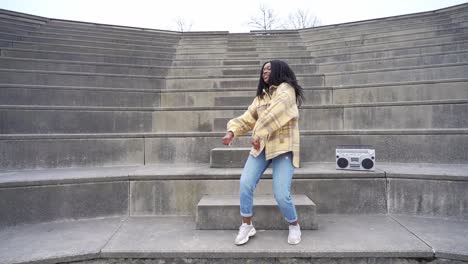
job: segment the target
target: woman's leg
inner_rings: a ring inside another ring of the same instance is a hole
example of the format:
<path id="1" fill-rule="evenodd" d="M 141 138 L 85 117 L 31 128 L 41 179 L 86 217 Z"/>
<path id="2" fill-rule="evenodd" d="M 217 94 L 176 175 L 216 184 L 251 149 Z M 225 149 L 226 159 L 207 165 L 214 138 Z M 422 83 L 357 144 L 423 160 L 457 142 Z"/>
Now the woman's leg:
<path id="1" fill-rule="evenodd" d="M 243 218 L 243 222 L 247 224 L 251 224 L 251 218 L 253 215 L 253 196 L 256 186 L 264 172 L 267 168 L 270 162 L 270 161 L 265 160 L 265 155 L 264 151 L 257 157 L 250 155 L 249 156 L 244 167 L 240 180 L 240 213 Z"/>
<path id="2" fill-rule="evenodd" d="M 273 176 L 273 188 L 274 194 L 280 210 L 289 224 L 296 225 L 298 219 L 296 211 L 295 206 L 291 197 L 290 192 L 292 179 L 294 172 L 294 167 L 292 163 L 292 152 L 289 152 L 276 157 L 272 160 Z"/>

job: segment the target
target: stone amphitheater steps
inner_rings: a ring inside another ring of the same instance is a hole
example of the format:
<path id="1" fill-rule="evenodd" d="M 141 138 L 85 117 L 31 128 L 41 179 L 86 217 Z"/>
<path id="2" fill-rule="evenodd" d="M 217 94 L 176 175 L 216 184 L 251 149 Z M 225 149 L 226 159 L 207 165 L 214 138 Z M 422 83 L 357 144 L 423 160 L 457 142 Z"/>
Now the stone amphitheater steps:
<path id="1" fill-rule="evenodd" d="M 416 217 L 407 217 L 396 215 L 365 215 L 361 216 L 339 215 L 320 215 L 320 226 L 324 226 L 323 230 L 303 231 L 303 241 L 300 246 L 292 247 L 286 243 L 287 231 L 268 231 L 260 232 L 244 247 L 237 247 L 232 243 L 236 233 L 231 230 L 222 231 L 196 230 L 194 221 L 189 217 L 160 216 L 156 217 L 112 217 L 21 226 L 4 230 L 0 234 L 5 241 L 0 249 L 2 253 L 1 261 L 5 263 L 28 263 L 33 262 L 62 263 L 74 262 L 81 264 L 95 262 L 117 262 L 121 261 L 138 262 L 142 261 L 180 263 L 223 263 L 232 264 L 248 262 L 265 263 L 302 263 L 319 261 L 328 264 L 344 261 L 351 264 L 356 264 L 365 262 L 406 263 L 414 263 L 423 261 L 429 263 L 466 263 L 466 239 L 462 234 L 467 225 L 465 221 Z M 27 247 L 29 255 L 17 250 L 11 250 L 12 247 Z M 62 241 L 64 235 L 77 239 Z M 31 240 L 36 242 L 24 242 Z"/>
<path id="2" fill-rule="evenodd" d="M 104 24 L 84 22 L 54 19 L 50 19 L 47 24 L 47 28 L 72 30 L 73 29 L 92 32 L 95 33 L 113 33 L 125 35 L 140 35 L 157 36 L 161 36 L 176 37 L 180 35 L 180 32 L 177 32 L 168 30 L 164 30 L 144 28 Z"/>
<path id="3" fill-rule="evenodd" d="M 153 43 L 152 42 L 150 46 L 148 43 L 142 44 L 129 44 L 98 41 L 73 40 L 69 40 L 61 38 L 32 37 L 30 36 L 19 36 L 19 40 L 26 42 L 50 44 L 72 45 L 79 46 L 88 46 L 108 48 L 123 49 L 139 50 L 143 51 L 166 52 L 175 52 L 176 50 L 177 43 L 169 44 Z"/>
<path id="4" fill-rule="evenodd" d="M 439 79 L 441 80 L 398 83 L 374 84 L 333 87 L 333 102 L 337 104 L 343 104 L 389 102 L 398 101 L 402 102 L 407 101 L 412 101 L 441 100 L 463 98 L 468 98 L 468 79 Z"/>
<path id="5" fill-rule="evenodd" d="M 60 52 L 49 50 L 43 50 L 45 51 L 26 49 L 6 48 L 2 48 L 1 51 L 2 56 L 24 58 L 40 59 L 63 60 L 69 60 L 83 62 L 109 63 L 124 64 L 148 65 L 153 66 L 170 66 L 172 63 L 172 58 L 165 58 L 142 56 L 129 56 L 106 54 L 75 52 Z"/>
<path id="6" fill-rule="evenodd" d="M 246 65 L 229 66 L 223 65 L 217 66 L 172 66 L 168 73 L 168 76 L 173 77 L 197 76 L 215 76 L 250 75 L 260 75 L 260 71 L 261 65 L 256 65 L 252 66 Z M 317 72 L 317 65 L 311 64 L 289 64 L 297 76 L 298 75 L 311 74 Z"/>
<path id="7" fill-rule="evenodd" d="M 399 41 L 388 43 L 381 43 L 355 46 L 339 48 L 331 48 L 333 49 L 326 48 L 318 50 L 319 49 L 310 49 L 312 56 L 319 56 L 334 55 L 346 53 L 357 53 L 375 51 L 389 50 L 393 50 L 406 49 L 411 50 L 411 46 L 414 50 L 414 47 L 439 47 L 445 44 L 458 44 L 458 42 L 463 43 L 468 40 L 468 35 L 458 35 L 454 36 L 446 36 L 423 39 L 418 39 L 410 41 Z M 424 51 L 419 51 L 419 50 L 413 53 L 405 53 L 408 54 L 418 54 Z M 435 50 L 430 52 L 436 52 Z"/>
<path id="8" fill-rule="evenodd" d="M 340 36 L 341 36 L 344 41 L 353 41 L 364 40 L 382 37 L 394 37 L 400 35 L 418 34 L 424 32 L 448 30 L 448 29 L 466 26 L 466 16 L 453 19 L 448 19 L 434 20 L 430 23 L 414 23 L 410 25 L 403 25 L 399 24 L 395 26 L 380 26 L 382 27 L 375 26 L 367 30 L 362 30 L 344 29 L 340 31 L 336 29 L 331 31 L 331 33 L 322 33 L 320 28 L 315 28 L 308 30 L 301 31 L 300 33 L 305 42 L 312 44 L 317 44 L 329 42 L 337 42 Z"/>
<path id="9" fill-rule="evenodd" d="M 154 41 L 146 41 L 135 39 L 122 39 L 102 38 L 95 35 L 81 35 L 59 34 L 49 34 L 39 33 L 36 31 L 25 30 L 20 28 L 0 27 L 1 37 L 8 37 L 13 40 L 16 35 L 16 39 L 31 42 L 58 44 L 68 44 L 86 46 L 110 46 L 118 48 L 122 48 L 135 47 L 135 49 L 144 49 L 149 50 L 158 48 L 163 49 L 174 49 L 179 39 L 170 40 L 163 38 L 160 40 Z"/>
<path id="10" fill-rule="evenodd" d="M 239 106 L 244 105 L 247 107 L 252 101 L 255 95 L 256 91 L 251 88 L 213 89 L 168 89 L 164 90 L 146 89 L 94 87 L 35 85 L 0 84 L 0 105 L 50 105 L 73 106 L 103 106 L 126 107 L 200 107 L 223 106 Z M 332 88 L 328 87 L 316 87 L 310 88 L 304 87 L 304 93 L 307 104 L 315 105 L 318 104 L 331 104 L 332 94 Z M 459 94 L 463 94 L 462 90 Z"/>
<path id="11" fill-rule="evenodd" d="M 225 131 L 227 121 L 236 116 L 240 115 L 245 111 L 245 107 L 178 107 L 174 108 L 110 107 L 52 106 L 5 105 L 0 107 L 6 125 L 1 130 L 4 134 L 69 133 L 107 133 L 150 132 L 220 132 Z M 392 102 L 370 104 L 330 105 L 302 106 L 300 110 L 301 119 L 298 123 L 301 130 L 336 130 L 375 129 L 435 129 L 468 128 L 468 121 L 465 117 L 468 112 L 468 99 L 460 100 Z M 393 122 L 388 122 L 389 117 Z"/>
<path id="12" fill-rule="evenodd" d="M 357 71 L 326 73 L 325 80 L 325 86 L 343 86 L 348 85 L 371 84 L 394 82 L 402 82 L 427 81 L 443 79 L 453 79 L 466 78 L 468 70 L 468 65 L 465 61 L 461 63 L 445 64 L 439 64 L 423 66 L 406 67 L 398 68 L 377 69 Z"/>
<path id="13" fill-rule="evenodd" d="M 26 22 L 8 18 L 0 17 L 0 22 L 2 26 L 0 27 L 5 28 L 17 28 L 17 29 L 33 31 L 41 26 L 36 23 Z"/>
<path id="14" fill-rule="evenodd" d="M 397 17 L 393 17 L 369 20 L 370 21 L 363 21 L 318 27 L 317 28 L 306 29 L 300 33 L 304 34 L 313 39 L 315 35 L 317 39 L 318 39 L 328 36 L 334 37 L 340 34 L 348 35 L 357 34 L 362 34 L 362 32 L 374 33 L 375 32 L 387 32 L 397 30 L 404 28 L 408 29 L 413 27 L 417 28 L 426 27 L 429 25 L 436 25 L 448 23 L 466 22 L 466 10 L 460 10 L 458 13 L 446 14 L 435 16 L 429 14 L 412 18 L 410 17 L 405 18 Z"/>
<path id="15" fill-rule="evenodd" d="M 213 66 L 236 66 L 243 65 L 247 66 L 252 65 L 258 65 L 259 71 L 261 66 L 266 60 L 271 60 L 271 57 L 259 57 L 253 58 L 224 58 L 214 59 L 210 58 L 202 59 L 187 59 L 189 60 L 181 59 L 177 59 L 173 60 L 173 67 L 185 67 L 189 66 L 191 67 L 198 66 L 202 67 Z M 275 59 L 281 59 L 286 61 L 290 64 L 313 64 L 313 57 L 309 56 L 305 57 L 301 57 L 293 56 L 289 57 L 281 56 L 282 57 L 275 56 Z"/>
<path id="16" fill-rule="evenodd" d="M 68 60 L 57 60 L 39 59 L 23 58 L 0 56 L 0 64 L 3 69 L 40 70 L 38 71 L 78 72 L 99 73 L 118 74 L 137 75 L 156 76 L 166 76 L 170 67 L 132 64 L 97 63 Z"/>
<path id="17" fill-rule="evenodd" d="M 466 50 L 468 49 L 468 41 L 463 41 L 455 42 L 451 41 L 446 43 L 424 45 L 412 47 L 388 48 L 381 49 L 375 50 L 365 50 L 350 52 L 343 51 L 335 52 L 331 52 L 328 54 L 318 54 L 315 56 L 313 61 L 316 63 L 322 63 L 333 62 L 348 61 L 369 59 L 380 58 L 388 58 L 404 56 L 416 56 L 424 54 L 448 52 L 454 52 Z"/>
<path id="18" fill-rule="evenodd" d="M 204 195 L 197 204 L 196 217 L 196 228 L 203 230 L 238 230 L 239 226 L 239 195 Z M 272 194 L 267 194 L 263 195 L 256 195 L 254 203 L 254 211 L 256 212 L 255 223 L 255 229 L 261 229 L 273 230 L 280 229 L 287 229 L 288 225 L 281 213 L 277 208 L 277 203 Z M 318 229 L 318 223 L 316 212 L 316 204 L 305 195 L 292 195 L 298 216 L 301 220 L 300 226 L 302 230 L 307 230 Z"/>
<path id="19" fill-rule="evenodd" d="M 148 215 L 190 215 L 194 217 L 197 210 L 197 204 L 204 195 L 238 195 L 240 168 L 210 168 L 205 164 L 160 164 L 155 165 L 57 169 L 10 171 L 1 171 L 0 186 L 2 201 L 10 199 L 20 206 L 16 206 L 12 203 L 0 203 L 3 209 L 9 209 L 10 213 L 0 220 L 0 227 L 12 226 L 18 221 L 23 224 L 70 219 L 123 215 L 139 216 Z M 292 195 L 303 194 L 315 201 L 318 214 L 398 214 L 421 215 L 433 217 L 452 217 L 460 219 L 466 218 L 461 207 L 456 205 L 467 201 L 467 164 L 394 164 L 378 163 L 377 171 L 371 172 L 335 170 L 335 163 L 302 163 L 302 167 L 297 169 L 292 184 Z M 264 179 L 258 184 L 257 195 L 271 195 L 272 187 L 272 170 L 267 168 Z M 70 206 L 65 210 L 49 205 L 65 202 Z M 98 197 L 91 195 L 96 189 L 101 189 Z M 48 211 L 26 210 L 43 207 Z M 99 209 L 107 203 L 112 204 L 104 210 Z M 417 197 L 421 194 L 430 194 L 430 197 Z M 75 195 L 67 195 L 66 189 Z M 411 194 L 412 187 L 418 191 Z"/>
<path id="20" fill-rule="evenodd" d="M 132 75 L 110 74 L 99 73 L 79 72 L 42 71 L 34 70 L 1 69 L 0 69 L 0 79 L 6 84 L 23 84 L 44 85 L 61 86 L 59 85 L 74 86 L 103 87 L 120 88 L 154 89 L 164 89 L 166 84 L 165 78 L 161 76 L 141 75 Z"/>
<path id="21" fill-rule="evenodd" d="M 93 34 L 96 35 L 112 37 L 134 38 L 144 38 L 157 40 L 160 38 L 164 38 L 167 40 L 178 40 L 180 37 L 180 33 L 171 31 L 149 30 L 137 28 L 132 29 L 128 27 L 109 27 L 105 25 L 97 25 L 94 27 L 88 23 L 64 23 L 57 21 L 51 21 L 39 29 L 39 32 L 52 33 L 59 33 L 72 34 L 76 33 L 89 35 Z"/>
<path id="22" fill-rule="evenodd" d="M 174 54 L 173 52 L 165 51 L 148 51 L 136 49 L 127 49 L 105 48 L 90 46 L 68 45 L 61 44 L 43 43 L 20 41 L 12 41 L 8 47 L 12 48 L 21 49 L 41 51 L 58 51 L 67 52 L 90 53 L 94 53 L 112 55 L 131 56 L 164 58 L 168 59 L 173 58 Z"/>
<path id="23" fill-rule="evenodd" d="M 34 25 L 21 24 L 11 23 L 7 22 L 9 21 L 0 20 L 1 25 L 0 27 L 0 31 L 3 32 L 7 32 L 10 30 L 15 30 L 10 32 L 36 31 L 39 27 Z"/>
<path id="24" fill-rule="evenodd" d="M 405 67 L 443 64 L 462 63 L 468 61 L 468 49 L 459 51 L 440 53 L 428 53 L 404 56 L 396 56 L 388 58 L 380 58 L 360 60 L 347 61 L 320 63 L 320 73 L 326 73 L 355 71 L 366 70 L 376 70 L 392 68 L 400 68 Z"/>
<path id="25" fill-rule="evenodd" d="M 287 57 L 291 58 L 298 57 L 296 58 L 305 57 L 309 57 L 311 56 L 309 51 L 303 51 L 297 52 L 285 50 L 276 51 L 272 51 L 274 50 L 259 52 L 261 51 L 247 53 L 243 52 L 233 52 L 227 53 L 223 51 L 211 54 L 207 51 L 206 53 L 176 53 L 175 60 L 213 59 L 225 59 L 229 60 L 237 58 L 251 59 L 272 58 L 278 58 Z"/>
<path id="26" fill-rule="evenodd" d="M 57 41 L 62 40 L 62 42 L 70 41 L 98 42 L 112 43 L 124 45 L 141 45 L 145 46 L 150 45 L 171 47 L 178 43 L 180 36 L 175 37 L 171 34 L 168 34 L 155 37 L 150 37 L 143 35 L 129 36 L 112 34 L 112 35 L 103 34 L 99 33 L 99 34 L 88 31 L 68 31 L 59 33 L 52 31 L 42 31 L 43 27 L 38 27 L 33 30 L 30 30 L 19 28 L 0 27 L 0 32 L 13 34 L 22 37 L 41 40 L 48 39 Z"/>
<path id="27" fill-rule="evenodd" d="M 231 88 L 251 88 L 257 86 L 259 77 L 258 76 L 246 75 L 230 76 L 221 75 L 217 76 L 187 76 L 183 77 L 171 76 L 167 76 L 165 80 L 167 90 L 168 89 L 185 89 L 188 87 L 192 89 L 221 88 L 228 90 Z M 305 74 L 296 76 L 299 82 L 306 87 L 310 87 L 323 86 L 325 81 L 325 76 L 318 74 Z"/>
<path id="28" fill-rule="evenodd" d="M 84 32 L 80 33 L 68 34 L 60 34 L 52 32 L 51 33 L 39 32 L 36 31 L 32 32 L 26 32 L 27 36 L 34 37 L 47 38 L 68 40 L 72 41 L 74 40 L 78 40 L 95 42 L 99 42 L 116 43 L 132 45 L 155 45 L 159 46 L 164 45 L 171 46 L 175 45 L 178 41 L 164 38 L 158 39 L 136 38 L 130 38 L 110 36 L 104 36 L 93 34 L 88 35 Z"/>
<path id="29" fill-rule="evenodd" d="M 304 43 L 308 46 L 309 50 L 315 50 L 348 48 L 353 46 L 370 45 L 378 45 L 382 43 L 388 44 L 398 42 L 405 41 L 409 41 L 420 42 L 425 39 L 435 38 L 450 37 L 455 41 L 464 39 L 465 40 L 467 39 L 462 37 L 467 34 L 468 30 L 467 24 L 464 24 L 459 27 L 454 26 L 451 28 L 436 31 L 432 30 L 426 31 L 428 32 L 411 33 L 406 34 L 406 32 L 394 32 L 395 36 L 372 36 L 348 38 L 339 38 L 326 41 L 308 43 Z"/>
<path id="30" fill-rule="evenodd" d="M 5 169 L 26 169 L 45 168 L 106 166 L 154 164 L 161 163 L 209 163 L 211 150 L 221 146 L 221 140 L 225 132 L 179 132 L 177 133 L 108 133 L 86 134 L 6 134 L 0 135 L 0 147 L 1 167 Z M 467 154 L 468 130 L 461 128 L 454 129 L 401 129 L 379 130 L 344 130 L 322 131 L 301 131 L 301 158 L 303 162 L 333 162 L 335 155 L 335 146 L 346 144 L 363 144 L 375 146 L 378 162 L 426 163 L 440 163 L 463 164 L 468 158 Z M 250 147 L 250 136 L 237 138 L 235 147 Z M 45 157 L 42 153 L 49 153 Z"/>
<path id="31" fill-rule="evenodd" d="M 15 84 L 9 85 L 4 83 L 0 87 L 0 105 L 13 105 L 17 104 L 24 105 L 56 105 L 77 106 L 86 107 L 84 106 L 131 107 L 158 107 L 160 104 L 161 91 L 153 89 L 114 88 L 96 87 L 62 86 L 20 85 Z"/>

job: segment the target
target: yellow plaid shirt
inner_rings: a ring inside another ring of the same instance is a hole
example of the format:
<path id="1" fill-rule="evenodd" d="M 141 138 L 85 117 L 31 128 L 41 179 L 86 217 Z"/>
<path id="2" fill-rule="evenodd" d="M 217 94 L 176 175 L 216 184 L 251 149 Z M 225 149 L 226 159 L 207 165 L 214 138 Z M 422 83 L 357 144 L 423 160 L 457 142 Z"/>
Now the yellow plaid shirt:
<path id="1" fill-rule="evenodd" d="M 232 131 L 235 137 L 246 134 L 247 132 L 252 131 L 252 138 L 260 140 L 260 149 L 257 151 L 252 147 L 250 154 L 256 157 L 265 149 L 265 155 L 267 160 L 274 158 L 281 154 L 291 151 L 293 152 L 293 166 L 299 169 L 300 154 L 299 156 L 300 146 L 300 138 L 298 120 L 299 122 L 299 113 L 296 101 L 295 91 L 293 87 L 287 83 L 283 83 L 278 86 L 271 86 L 268 93 L 264 92 L 263 98 L 257 96 L 244 114 L 236 118 L 230 120 L 227 125 L 227 131 Z"/>

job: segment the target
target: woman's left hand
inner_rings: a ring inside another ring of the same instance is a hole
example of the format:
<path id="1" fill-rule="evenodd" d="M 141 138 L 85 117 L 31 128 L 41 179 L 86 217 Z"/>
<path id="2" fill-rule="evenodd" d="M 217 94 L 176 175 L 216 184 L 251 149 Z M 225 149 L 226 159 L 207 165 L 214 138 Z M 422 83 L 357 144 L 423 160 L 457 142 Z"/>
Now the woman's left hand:
<path id="1" fill-rule="evenodd" d="M 254 149 L 258 151 L 260 148 L 260 141 L 255 139 L 252 139 L 251 144 L 254 148 Z"/>

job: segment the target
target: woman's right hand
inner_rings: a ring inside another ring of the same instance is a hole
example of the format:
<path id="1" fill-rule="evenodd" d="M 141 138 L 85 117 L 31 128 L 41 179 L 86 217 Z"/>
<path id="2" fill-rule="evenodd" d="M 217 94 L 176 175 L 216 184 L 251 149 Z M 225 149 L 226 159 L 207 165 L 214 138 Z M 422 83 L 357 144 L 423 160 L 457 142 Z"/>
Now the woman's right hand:
<path id="1" fill-rule="evenodd" d="M 224 137 L 222 139 L 222 143 L 225 145 L 231 145 L 234 138 L 233 132 L 229 131 L 228 131 Z"/>

